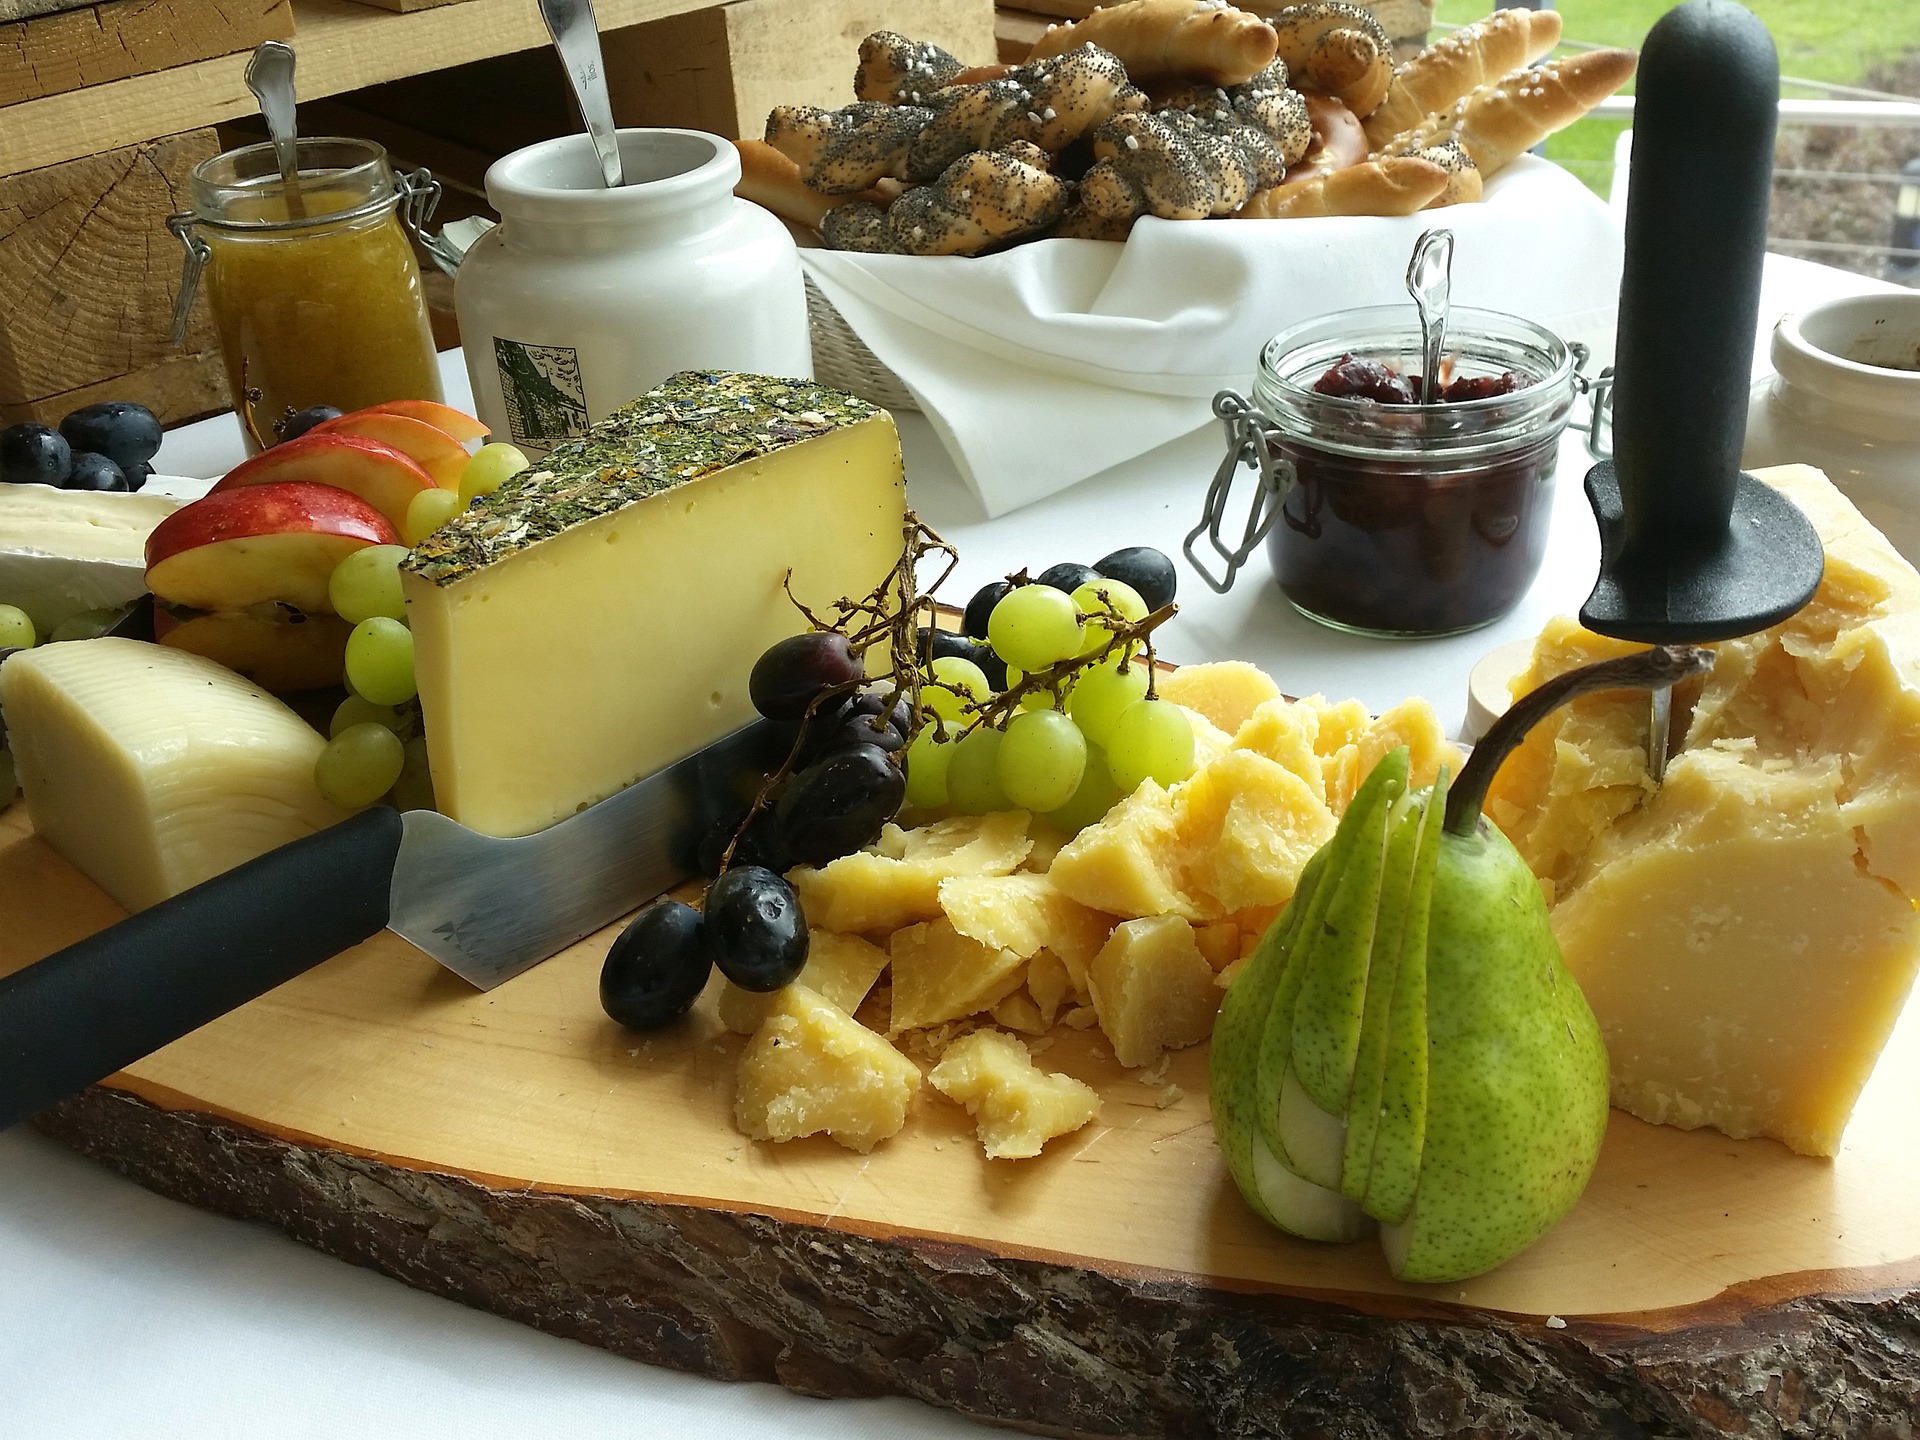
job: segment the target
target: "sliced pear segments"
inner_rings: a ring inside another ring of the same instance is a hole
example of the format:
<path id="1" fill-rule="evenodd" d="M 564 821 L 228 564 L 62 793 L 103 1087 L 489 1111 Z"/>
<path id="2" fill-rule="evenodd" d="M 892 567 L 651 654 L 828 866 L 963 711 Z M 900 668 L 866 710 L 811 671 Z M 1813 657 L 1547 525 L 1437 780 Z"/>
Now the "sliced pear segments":
<path id="1" fill-rule="evenodd" d="M 1251 1154 L 1257 1131 L 1255 1082 L 1259 1049 L 1268 1017 L 1288 963 L 1291 946 L 1324 864 L 1322 851 L 1307 863 L 1291 904 L 1266 930 L 1252 955 L 1231 984 L 1216 1016 L 1209 1054 L 1209 1100 L 1215 1132 L 1233 1178 L 1247 1202 L 1269 1223 L 1278 1223 L 1267 1210 L 1254 1177 Z"/>
<path id="2" fill-rule="evenodd" d="M 1394 1274 L 1407 1281 L 1444 1282 L 1482 1273 L 1522 1250 L 1560 1219 L 1578 1198 L 1595 1164 L 1606 1123 L 1609 1077 L 1604 1047 L 1590 1008 L 1559 956 L 1538 884 L 1510 842 L 1484 819 L 1469 834 L 1443 834 L 1436 859 L 1427 948 L 1428 1085 L 1424 1135 L 1414 1202 Z"/>
<path id="3" fill-rule="evenodd" d="M 1411 1207 L 1420 1170 L 1426 1117 L 1428 1068 L 1427 961 L 1430 910 L 1448 791 L 1448 776 L 1443 768 L 1426 800 L 1409 887 L 1408 905 L 1388 1017 L 1388 1032 L 1372 1144 L 1361 1203 L 1371 1216 L 1389 1224 L 1402 1221 Z"/>
<path id="4" fill-rule="evenodd" d="M 1334 1190 L 1312 1184 L 1283 1165 L 1258 1135 L 1253 1136 L 1251 1162 L 1254 1181 L 1265 1212 L 1279 1228 L 1303 1238 L 1329 1242 L 1348 1242 L 1363 1238 L 1374 1225 L 1359 1207 Z"/>
<path id="5" fill-rule="evenodd" d="M 1403 748 L 1382 759 L 1367 782 L 1381 781 L 1355 822 L 1353 850 L 1325 881 L 1335 889 L 1320 926 L 1306 935 L 1301 951 L 1303 974 L 1296 1008 L 1290 1061 L 1303 1089 L 1324 1111 L 1345 1115 L 1360 1037 L 1375 927 L 1379 915 L 1388 822 L 1392 804 L 1405 790 L 1410 758 Z"/>
<path id="6" fill-rule="evenodd" d="M 1403 795 L 1395 802 L 1389 816 L 1380 903 L 1366 983 L 1365 1003 L 1343 1130 L 1343 1152 L 1337 1180 L 1327 1181 L 1357 1203 L 1363 1202 L 1369 1181 L 1386 1067 L 1393 1003 L 1428 796 L 1424 793 Z"/>
<path id="7" fill-rule="evenodd" d="M 1347 1120 L 1322 1109 L 1308 1096 L 1291 1065 L 1283 1078 L 1277 1109 L 1277 1121 L 1288 1165 L 1306 1181 L 1341 1192 L 1347 1136 Z"/>
<path id="8" fill-rule="evenodd" d="M 1277 1107 L 1281 1084 L 1291 1060 L 1298 997 L 1315 938 L 1324 934 L 1326 918 L 1345 866 L 1355 854 L 1371 816 L 1385 809 L 1396 777 L 1391 754 L 1363 781 L 1334 836 L 1308 863 L 1319 867 L 1311 894 L 1296 895 L 1294 909 L 1305 899 L 1306 906 L 1289 957 L 1289 962 L 1266 1021 L 1254 1078 L 1260 1132 L 1273 1154 L 1284 1160 L 1286 1147 L 1279 1133 Z M 1400 788 L 1404 788 L 1407 761 L 1402 753 L 1398 772 Z"/>

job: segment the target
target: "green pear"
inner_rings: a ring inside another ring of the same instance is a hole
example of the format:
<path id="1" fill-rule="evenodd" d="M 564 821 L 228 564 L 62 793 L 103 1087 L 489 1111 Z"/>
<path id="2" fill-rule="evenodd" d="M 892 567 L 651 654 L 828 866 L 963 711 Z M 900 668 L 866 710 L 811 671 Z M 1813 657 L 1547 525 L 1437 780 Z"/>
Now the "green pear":
<path id="1" fill-rule="evenodd" d="M 1209 1077 L 1215 1126 L 1235 1181 L 1258 1213 L 1282 1229 L 1315 1239 L 1356 1239 L 1378 1220 L 1389 1267 L 1398 1279 L 1449 1282 L 1492 1269 L 1545 1233 L 1576 1202 L 1597 1160 L 1607 1121 L 1607 1057 L 1595 1018 L 1559 954 L 1538 885 L 1514 847 L 1478 812 L 1493 773 L 1534 722 L 1585 690 L 1668 685 L 1711 664 L 1711 654 L 1689 647 L 1662 647 L 1562 675 L 1520 701 L 1488 732 L 1454 786 L 1443 773 L 1428 791 L 1407 794 L 1409 756 L 1401 749 L 1382 759 L 1361 785 L 1333 837 L 1307 865 L 1296 894 L 1228 991 L 1216 1027 Z"/>
<path id="2" fill-rule="evenodd" d="M 1428 1067 L 1424 1136 L 1412 1206 L 1405 1219 L 1382 1230 L 1382 1245 L 1395 1278 L 1412 1281 L 1451 1281 L 1487 1271 L 1532 1243 L 1572 1208 L 1592 1172 L 1606 1128 L 1609 1090 L 1607 1056 L 1596 1019 L 1559 954 L 1539 885 L 1514 847 L 1490 822 L 1476 815 L 1469 834 L 1442 833 L 1433 883 L 1426 964 Z"/>

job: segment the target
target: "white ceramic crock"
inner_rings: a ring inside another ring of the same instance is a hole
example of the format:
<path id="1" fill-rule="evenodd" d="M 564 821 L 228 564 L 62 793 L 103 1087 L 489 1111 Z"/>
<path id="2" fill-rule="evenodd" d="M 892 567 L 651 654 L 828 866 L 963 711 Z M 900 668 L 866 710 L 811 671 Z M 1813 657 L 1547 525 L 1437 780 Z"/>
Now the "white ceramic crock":
<path id="1" fill-rule="evenodd" d="M 571 135 L 522 149 L 495 162 L 484 178 L 488 199 L 503 219 L 468 249 L 456 274 L 456 308 L 477 410 L 496 435 L 537 455 L 573 436 L 683 368 L 713 368 L 802 377 L 812 375 L 803 279 L 793 239 L 775 216 L 731 193 L 741 171 L 736 149 L 723 138 L 690 130 L 631 129 L 618 132 L 628 185 L 607 190 L 588 135 Z"/>
<path id="2" fill-rule="evenodd" d="M 1770 360 L 1778 373 L 1757 383 L 1752 391 L 1742 462 L 1744 468 L 1799 462 L 1820 467 L 1909 560 L 1920 564 L 1920 367 L 1920 291 L 1846 297 L 1782 319 L 1773 332 Z"/>

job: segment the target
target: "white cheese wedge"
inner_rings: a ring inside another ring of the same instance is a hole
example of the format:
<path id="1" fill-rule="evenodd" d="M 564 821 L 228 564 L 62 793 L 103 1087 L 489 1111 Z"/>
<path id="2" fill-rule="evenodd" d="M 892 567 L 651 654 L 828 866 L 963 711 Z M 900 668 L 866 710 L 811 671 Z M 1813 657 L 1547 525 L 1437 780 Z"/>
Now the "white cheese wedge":
<path id="1" fill-rule="evenodd" d="M 785 591 L 824 614 L 838 598 L 865 596 L 885 582 L 902 552 L 905 500 L 898 436 L 886 412 L 811 382 L 691 372 L 676 376 L 477 504 L 414 551 L 403 572 L 432 775 L 440 809 L 476 831 L 501 837 L 535 833 L 726 734 L 754 718 L 746 686 L 752 665 L 768 646 L 808 626 Z"/>
<path id="2" fill-rule="evenodd" d="M 53 643 L 15 654 L 0 666 L 0 712 L 36 833 L 128 910 L 143 909 L 266 852 L 345 818 L 316 791 L 313 765 L 325 741 L 284 703 L 211 660 L 181 650 L 118 638 Z"/>
<path id="3" fill-rule="evenodd" d="M 1835 1155 L 1852 1110 L 1906 1002 L 1920 961 L 1920 576 L 1816 469 L 1800 466 L 1758 472 L 1809 515 L 1826 546 L 1826 573 L 1812 603 L 1771 631 L 1715 644 L 1716 664 L 1694 700 L 1685 741 L 1658 788 L 1645 774 L 1645 699 L 1630 694 L 1589 696 L 1540 725 L 1501 769 L 1487 807 L 1550 890 L 1552 927 L 1601 1024 L 1610 1054 L 1614 1103 L 1647 1121 L 1777 1138 L 1802 1154 Z M 1516 693 L 1587 660 L 1635 648 L 1557 621 L 1542 635 Z"/>
<path id="4" fill-rule="evenodd" d="M 0 602 L 26 610 L 42 637 L 68 617 L 86 610 L 120 608 L 145 593 L 145 543 L 151 530 L 184 502 L 166 495 L 71 491 L 40 485 L 0 485 Z"/>

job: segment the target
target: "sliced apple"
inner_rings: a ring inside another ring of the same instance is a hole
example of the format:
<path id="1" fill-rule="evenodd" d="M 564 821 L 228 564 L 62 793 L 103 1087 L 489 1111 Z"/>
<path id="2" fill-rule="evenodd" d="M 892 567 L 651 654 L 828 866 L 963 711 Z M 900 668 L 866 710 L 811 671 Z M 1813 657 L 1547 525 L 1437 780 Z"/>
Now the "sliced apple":
<path id="1" fill-rule="evenodd" d="M 311 483 L 331 486 L 361 498 L 389 519 L 396 530 L 403 524 L 408 504 L 422 489 L 439 488 L 433 476 L 413 458 L 388 444 L 355 435 L 310 433 L 262 451 L 227 474 L 209 493 L 220 493 L 246 487 L 289 482 Z"/>
<path id="2" fill-rule="evenodd" d="M 427 471 L 442 489 L 458 489 L 461 476 L 470 457 L 466 447 L 445 431 L 423 421 L 402 415 L 374 410 L 362 410 L 320 423 L 306 434 L 342 434 L 362 437 L 384 444 L 412 458 Z"/>
<path id="3" fill-rule="evenodd" d="M 352 627 L 335 614 L 306 614 L 286 605 L 264 604 L 240 611 L 215 613 L 155 611 L 155 635 L 157 642 L 206 656 L 277 694 L 342 684 L 345 646 Z"/>
<path id="4" fill-rule="evenodd" d="M 328 584 L 333 568 L 347 555 L 368 545 L 400 543 L 395 528 L 378 509 L 348 491 L 324 484 L 285 482 L 219 490 L 174 512 L 152 530 L 146 544 L 148 589 L 165 602 L 207 611 L 234 611 L 276 600 L 310 613 L 329 611 Z"/>
<path id="5" fill-rule="evenodd" d="M 474 417 L 442 403 L 423 400 L 396 400 L 369 407 L 359 413 L 388 413 L 419 420 L 440 430 L 462 444 L 487 438 L 491 431 Z"/>

